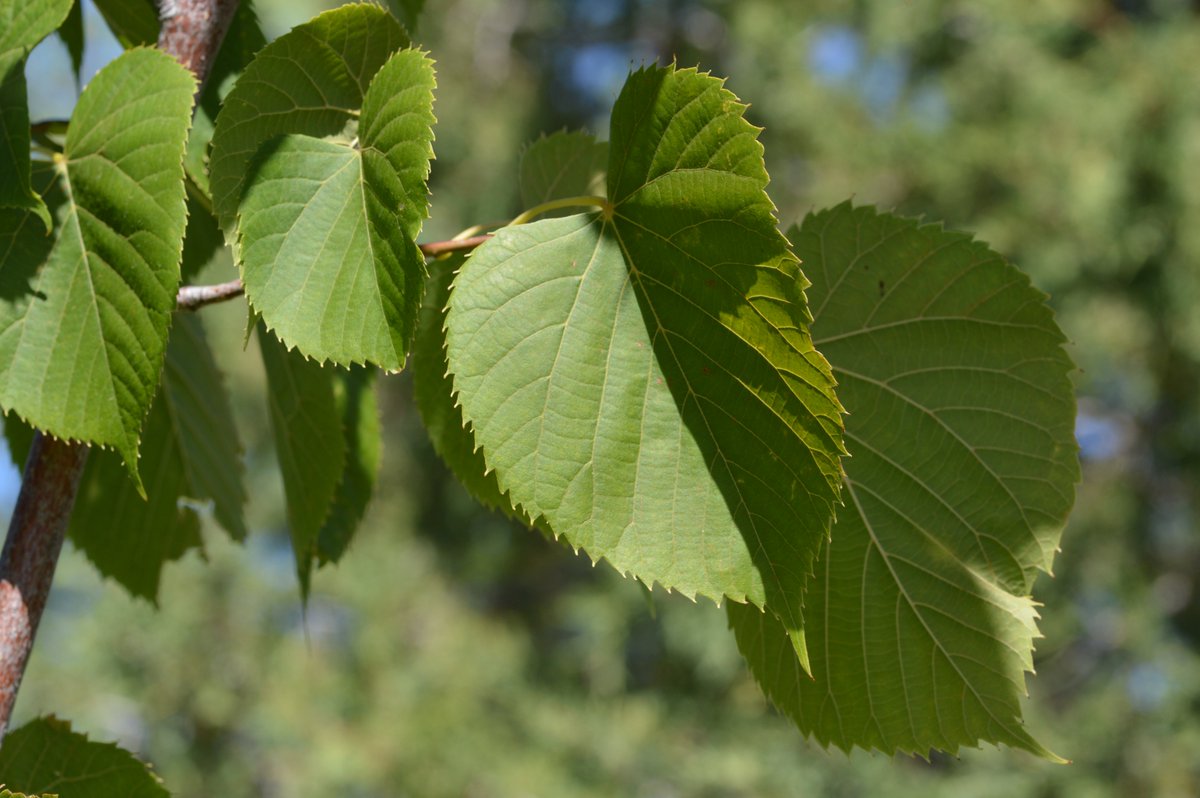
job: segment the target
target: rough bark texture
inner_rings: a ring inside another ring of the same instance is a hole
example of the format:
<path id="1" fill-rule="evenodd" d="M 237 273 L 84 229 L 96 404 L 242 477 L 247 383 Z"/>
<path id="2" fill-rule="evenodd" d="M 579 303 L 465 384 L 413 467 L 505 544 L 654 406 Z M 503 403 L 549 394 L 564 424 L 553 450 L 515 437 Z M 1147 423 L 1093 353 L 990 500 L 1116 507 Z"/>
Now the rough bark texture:
<path id="1" fill-rule="evenodd" d="M 8 728 L 11 714 L 49 591 L 88 452 L 87 446 L 57 440 L 37 434 L 27 461 L 21 489 L 0 560 L 0 743 Z M 185 65 L 198 79 L 197 97 L 237 9 L 239 0 L 161 0 L 159 47 Z"/>
<path id="2" fill-rule="evenodd" d="M 240 0 L 159 0 L 161 26 L 158 41 L 158 47 L 176 58 L 194 74 L 198 80 L 197 97 L 203 89 L 209 70 L 237 10 Z"/>
<path id="3" fill-rule="evenodd" d="M 0 560 L 0 741 L 4 736 L 49 590 L 88 453 L 87 446 L 65 442 L 39 434 L 35 438 L 28 458 L 21 489 Z"/>

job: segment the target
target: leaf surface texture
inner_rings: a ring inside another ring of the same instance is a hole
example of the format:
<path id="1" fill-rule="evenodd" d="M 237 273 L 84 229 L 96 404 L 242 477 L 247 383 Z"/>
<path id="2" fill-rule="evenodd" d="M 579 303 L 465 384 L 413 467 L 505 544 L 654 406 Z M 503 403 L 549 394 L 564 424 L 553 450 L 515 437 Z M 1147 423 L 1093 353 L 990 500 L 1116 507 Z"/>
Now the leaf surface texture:
<path id="1" fill-rule="evenodd" d="M 780 623 L 755 609 L 732 605 L 727 608 L 741 650 L 766 694 L 808 734 L 824 744 L 926 754 L 932 748 L 950 752 L 982 742 L 1003 743 L 1054 759 L 1028 732 L 1020 719 L 1025 673 L 1031 671 L 1037 614 L 1029 593 L 1038 572 L 1049 568 L 1079 477 L 1074 430 L 1074 400 L 1067 374 L 1073 368 L 1044 296 L 1016 269 L 971 237 L 846 204 L 810 217 L 789 233 L 811 276 L 815 342 L 831 362 L 847 412 L 844 506 L 817 563 L 804 618 L 812 676 L 801 672 Z"/>

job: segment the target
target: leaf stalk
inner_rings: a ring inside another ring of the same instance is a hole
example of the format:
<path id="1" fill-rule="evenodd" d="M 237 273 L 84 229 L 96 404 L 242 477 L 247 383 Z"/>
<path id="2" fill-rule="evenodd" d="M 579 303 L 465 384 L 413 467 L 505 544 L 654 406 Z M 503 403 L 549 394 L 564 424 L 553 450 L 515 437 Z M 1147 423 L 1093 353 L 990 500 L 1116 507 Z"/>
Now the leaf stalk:
<path id="1" fill-rule="evenodd" d="M 596 207 L 602 210 L 607 216 L 611 214 L 612 206 L 607 198 L 593 195 L 564 198 L 543 203 L 521 213 L 510 222 L 509 227 L 527 223 L 546 213 L 566 208 L 585 207 Z"/>

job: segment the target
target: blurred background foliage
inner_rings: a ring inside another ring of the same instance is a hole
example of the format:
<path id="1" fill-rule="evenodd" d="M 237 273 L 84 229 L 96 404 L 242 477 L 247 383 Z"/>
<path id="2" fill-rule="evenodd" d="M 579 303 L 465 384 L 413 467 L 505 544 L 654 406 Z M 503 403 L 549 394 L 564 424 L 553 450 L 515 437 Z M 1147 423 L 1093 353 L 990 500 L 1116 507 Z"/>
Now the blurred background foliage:
<path id="1" fill-rule="evenodd" d="M 646 590 L 475 507 L 437 461 L 415 415 L 405 374 L 380 381 L 387 451 L 378 496 L 347 560 L 317 574 L 307 611 L 300 605 L 261 394 L 261 367 L 241 345 L 245 305 L 230 304 L 201 313 L 234 392 L 249 472 L 251 539 L 241 549 L 210 528 L 206 553 L 168 567 L 158 610 L 101 581 L 78 552 L 65 555 L 18 707 L 24 717 L 56 711 L 96 738 L 117 740 L 148 758 L 180 796 L 932 796 L 1200 796 L 1200 546 L 1196 518 L 1200 455 L 1200 3 L 1177 0 L 908 0 L 430 0 L 416 37 L 439 61 L 438 134 L 428 241 L 519 212 L 514 180 L 522 145 L 543 132 L 582 126 L 606 135 L 608 111 L 630 67 L 674 58 L 724 76 L 762 127 L 772 192 L 784 223 L 849 197 L 974 232 L 1026 269 L 1051 296 L 1077 363 L 1084 479 L 1054 578 L 1040 580 L 1034 595 L 1046 604 L 1027 714 L 1034 731 L 1075 764 L 1059 768 L 1010 751 L 988 750 L 922 761 L 822 752 L 769 709 L 744 670 L 719 609 Z M 77 91 L 61 41 L 50 39 L 29 60 L 34 120 L 68 114 Z M 267 36 L 278 35 L 327 5 L 311 0 L 257 0 Z M 84 81 L 117 50 L 88 4 Z M 0 478 L 0 505 L 10 509 L 17 476 Z M 207 276 L 225 280 L 233 267 L 218 257 Z"/>

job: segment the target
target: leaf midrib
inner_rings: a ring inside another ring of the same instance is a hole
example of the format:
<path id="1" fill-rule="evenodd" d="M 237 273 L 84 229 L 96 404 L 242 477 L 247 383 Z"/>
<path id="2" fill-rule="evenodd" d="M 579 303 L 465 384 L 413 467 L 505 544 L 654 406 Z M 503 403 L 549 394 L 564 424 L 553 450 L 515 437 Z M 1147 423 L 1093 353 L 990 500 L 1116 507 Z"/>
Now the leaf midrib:
<path id="1" fill-rule="evenodd" d="M 116 393 L 115 376 L 109 356 L 107 339 L 99 312 L 98 295 L 91 271 L 89 250 L 79 219 L 78 206 L 74 198 L 74 193 L 70 174 L 69 163 L 64 163 L 60 168 L 68 206 L 68 215 L 64 223 L 75 235 L 80 246 L 81 262 L 78 266 L 83 271 L 88 283 L 88 306 L 92 311 L 95 324 L 101 340 L 100 350 L 105 364 L 105 371 L 110 377 L 107 381 L 110 391 L 110 397 L 120 416 L 120 402 Z M 123 443 L 128 444 L 123 423 L 118 423 Z M 62 304 L 64 316 L 68 308 L 67 303 Z M 23 325 L 22 340 L 27 326 Z"/>
<path id="2" fill-rule="evenodd" d="M 853 482 L 848 476 L 843 482 L 852 501 L 874 546 L 882 558 L 897 589 L 921 624 L 933 645 L 959 677 L 964 687 L 970 691 L 981 709 L 1001 728 L 1017 737 L 1021 736 L 1019 730 L 1014 732 L 1011 726 L 992 711 L 989 702 L 985 701 L 973 684 L 960 669 L 957 662 L 941 643 L 940 639 L 929 626 L 920 610 L 908 593 L 903 582 L 893 567 L 890 556 L 880 542 L 868 517 L 858 498 Z M 825 608 L 825 627 L 829 629 L 829 603 Z M 944 730 L 939 715 L 939 735 L 949 739 Z M 878 720 L 872 708 L 869 715 L 878 725 Z M 867 679 L 868 703 L 870 703 L 870 681 Z M 956 558 L 953 560 L 969 571 L 968 567 Z M 904 690 L 907 696 L 908 689 L 906 684 Z M 886 740 L 886 736 L 880 735 Z"/>
<path id="3" fill-rule="evenodd" d="M 687 389 L 689 395 L 693 400 L 703 421 L 710 441 L 720 458 L 729 480 L 737 495 L 739 506 L 734 510 L 744 516 L 751 526 L 760 553 L 766 553 L 767 549 L 753 514 L 748 511 L 749 506 L 735 477 L 725 454 L 717 442 L 706 412 L 698 400 L 694 399 L 696 393 L 688 379 L 668 334 L 646 288 L 642 284 L 641 294 L 654 318 L 657 330 L 651 337 L 651 344 L 660 332 Z M 608 220 L 601 222 L 602 227 L 611 225 L 613 234 L 621 249 L 631 281 L 641 284 L 641 275 L 615 223 Z M 766 557 L 774 584 L 782 590 L 785 586 L 778 573 L 774 562 L 770 557 Z M 791 604 L 786 602 L 782 611 L 787 613 L 791 628 L 800 628 L 804 621 L 793 617 Z"/>

